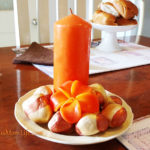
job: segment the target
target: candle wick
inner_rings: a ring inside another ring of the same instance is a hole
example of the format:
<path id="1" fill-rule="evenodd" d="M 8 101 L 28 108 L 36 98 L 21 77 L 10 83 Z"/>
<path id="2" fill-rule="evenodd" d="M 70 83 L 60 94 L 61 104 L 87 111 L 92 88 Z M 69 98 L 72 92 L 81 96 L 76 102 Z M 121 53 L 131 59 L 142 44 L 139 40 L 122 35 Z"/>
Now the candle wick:
<path id="1" fill-rule="evenodd" d="M 73 14 L 73 12 L 71 8 L 70 9 L 71 14 Z"/>

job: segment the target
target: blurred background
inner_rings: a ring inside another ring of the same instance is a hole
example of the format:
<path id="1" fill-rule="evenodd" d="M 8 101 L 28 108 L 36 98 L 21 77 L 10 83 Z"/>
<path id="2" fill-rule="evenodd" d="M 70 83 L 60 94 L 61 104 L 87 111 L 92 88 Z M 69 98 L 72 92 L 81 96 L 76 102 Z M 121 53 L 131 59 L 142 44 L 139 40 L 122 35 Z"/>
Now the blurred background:
<path id="1" fill-rule="evenodd" d="M 55 5 L 60 2 L 60 6 L 61 10 L 59 13 L 60 13 L 59 18 L 58 18 L 57 14 L 51 13 L 53 14 L 49 14 L 51 17 L 51 24 L 48 20 L 50 19 L 47 19 L 48 29 L 53 28 L 53 23 L 58 19 L 60 19 L 66 15 L 65 11 L 68 15 L 69 14 L 69 10 L 66 11 L 66 3 L 68 3 L 68 8 L 72 6 L 74 7 L 74 8 L 73 11 L 75 11 L 75 1 L 77 2 L 78 1 L 78 5 L 82 9 L 76 14 L 86 19 L 91 19 L 92 15 L 96 9 L 98 4 L 101 1 L 99 0 L 50 0 L 44 0 L 42 3 L 42 0 L 6 0 L 0 0 L 0 47 L 13 46 L 17 45 L 16 44 L 16 36 L 15 32 L 19 26 L 16 26 L 15 22 L 14 11 L 14 4 L 17 3 L 17 7 L 20 7 L 16 13 L 18 13 L 18 17 L 20 22 L 24 25 L 23 29 L 24 30 L 17 34 L 21 34 L 21 32 L 22 32 L 26 33 L 26 35 L 22 35 L 26 38 L 27 42 L 19 43 L 22 45 L 29 44 L 28 39 L 27 41 L 27 30 L 29 27 L 30 37 L 30 42 L 35 41 L 41 41 L 42 44 L 42 40 L 40 40 L 36 37 L 40 34 L 41 31 L 46 37 L 46 33 L 50 35 L 48 42 L 53 42 L 53 35 L 52 31 L 47 31 L 49 32 L 43 30 L 45 28 L 46 30 L 46 27 L 41 24 L 42 29 L 39 27 L 40 23 L 41 22 L 38 22 L 39 17 L 43 16 L 42 17 L 42 18 L 46 17 L 44 13 L 44 8 L 47 4 L 46 5 L 46 1 L 48 2 L 51 9 L 55 10 L 57 6 Z M 144 19 L 142 31 L 141 35 L 145 36 L 150 37 L 150 27 L 149 29 L 150 21 L 150 2 L 149 0 L 145 0 L 144 17 Z M 92 38 L 100 38 L 101 36 L 100 32 L 96 31 L 93 31 L 93 35 Z M 36 14 L 37 12 L 37 7 L 42 7 L 43 11 L 42 10 L 41 16 Z M 134 35 L 137 33 L 133 32 L 128 34 L 129 35 Z M 132 0 L 134 2 L 139 1 L 141 0 Z M 28 23 L 29 21 L 29 26 L 25 23 Z M 37 1 L 40 3 L 38 4 L 37 5 Z M 73 5 L 72 3 L 74 3 L 74 6 Z"/>
<path id="2" fill-rule="evenodd" d="M 13 4 L 13 0 L 0 0 L 0 47 L 6 46 L 10 46 L 15 45 L 15 34 L 14 19 Z"/>

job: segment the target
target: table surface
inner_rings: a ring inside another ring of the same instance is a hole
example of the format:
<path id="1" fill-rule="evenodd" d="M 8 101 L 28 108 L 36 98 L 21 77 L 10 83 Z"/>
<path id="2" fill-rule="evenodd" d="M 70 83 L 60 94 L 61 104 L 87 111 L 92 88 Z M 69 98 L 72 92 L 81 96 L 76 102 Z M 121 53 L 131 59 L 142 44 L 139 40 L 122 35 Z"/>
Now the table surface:
<path id="1" fill-rule="evenodd" d="M 18 123 L 15 119 L 14 114 L 14 107 L 19 97 L 23 95 L 27 92 L 42 85 L 53 84 L 53 79 L 52 79 L 40 71 L 35 68 L 31 65 L 16 65 L 12 64 L 12 61 L 15 56 L 10 47 L 6 48 L 0 48 L 0 149 L 3 150 L 38 150 L 43 150 L 47 149 L 52 150 L 94 150 L 125 150 L 126 148 L 122 145 L 115 139 L 103 143 L 85 146 L 75 146 L 59 144 L 43 140 L 26 132 Z M 117 71 L 107 73 L 103 73 L 95 75 L 90 76 L 89 84 L 94 83 L 101 83 L 104 87 L 106 89 L 120 96 L 130 105 L 136 118 L 150 114 L 150 65 L 143 66 L 133 68 Z M 147 46 L 150 46 L 150 38 L 143 37 L 139 37 L 139 44 Z M 133 36 L 129 41 L 134 41 L 135 39 Z"/>

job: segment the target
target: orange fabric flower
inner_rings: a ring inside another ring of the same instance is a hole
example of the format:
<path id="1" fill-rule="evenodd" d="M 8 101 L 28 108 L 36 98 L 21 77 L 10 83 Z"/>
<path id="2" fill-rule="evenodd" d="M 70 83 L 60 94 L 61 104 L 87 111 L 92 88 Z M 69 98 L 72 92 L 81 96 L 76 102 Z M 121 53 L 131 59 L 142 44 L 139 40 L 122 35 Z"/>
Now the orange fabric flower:
<path id="1" fill-rule="evenodd" d="M 51 104 L 55 112 L 59 110 L 60 108 L 60 112 L 64 120 L 70 123 L 76 123 L 81 117 L 83 112 L 84 113 L 97 113 L 99 110 L 99 100 L 95 93 L 93 92 L 92 88 L 88 86 L 81 83 L 80 81 L 76 80 L 74 81 L 68 81 L 58 88 L 58 92 L 57 90 L 51 97 Z"/>

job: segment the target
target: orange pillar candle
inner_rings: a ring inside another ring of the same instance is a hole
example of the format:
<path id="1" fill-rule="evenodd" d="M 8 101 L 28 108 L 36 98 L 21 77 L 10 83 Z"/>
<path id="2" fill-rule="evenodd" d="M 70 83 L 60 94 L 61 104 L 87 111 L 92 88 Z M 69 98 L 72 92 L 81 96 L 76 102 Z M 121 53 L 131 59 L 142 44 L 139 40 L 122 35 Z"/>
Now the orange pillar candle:
<path id="1" fill-rule="evenodd" d="M 54 28 L 54 87 L 57 91 L 57 89 L 60 85 L 66 81 L 71 80 L 78 80 L 85 84 L 88 84 L 89 74 L 89 59 L 90 51 L 91 31 L 91 24 L 90 24 L 84 20 L 77 16 L 73 14 L 72 14 L 68 16 L 56 22 L 55 21 Z"/>

